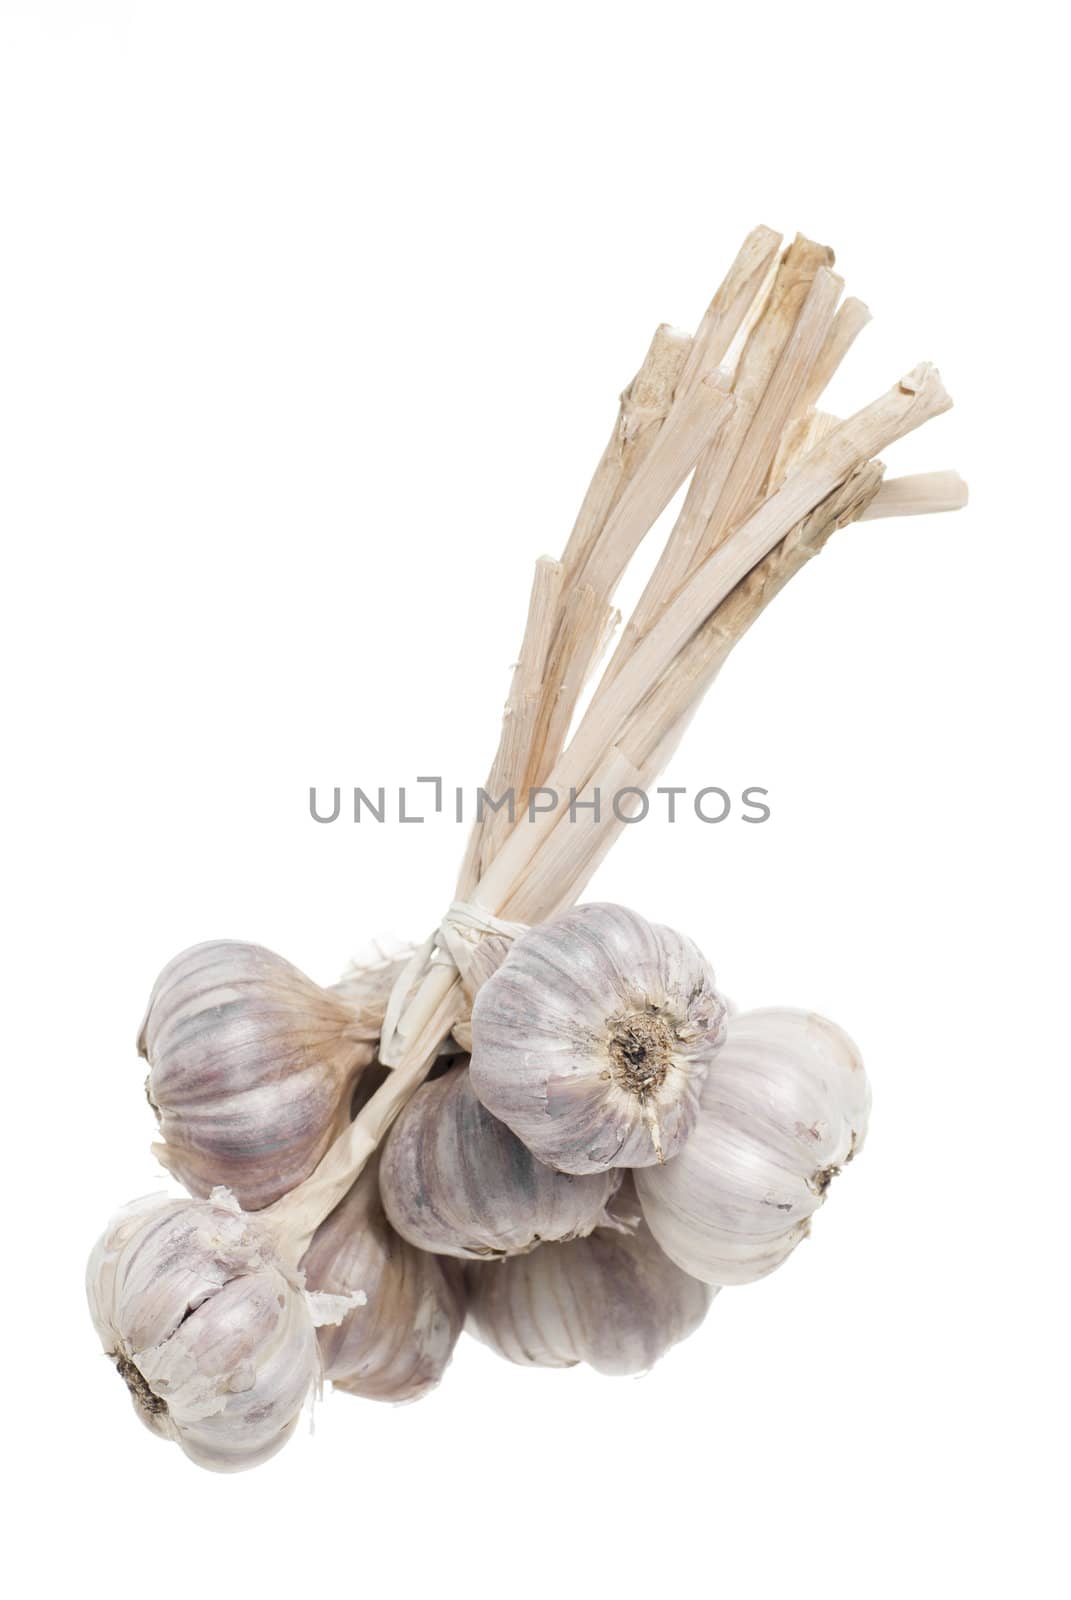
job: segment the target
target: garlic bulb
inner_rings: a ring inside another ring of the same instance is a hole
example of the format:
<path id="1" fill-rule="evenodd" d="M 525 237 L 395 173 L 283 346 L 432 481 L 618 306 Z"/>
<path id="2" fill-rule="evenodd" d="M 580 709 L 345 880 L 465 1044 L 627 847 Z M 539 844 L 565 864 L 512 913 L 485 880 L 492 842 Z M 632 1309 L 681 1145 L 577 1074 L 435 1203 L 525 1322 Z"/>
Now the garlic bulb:
<path id="1" fill-rule="evenodd" d="M 325 1374 L 338 1389 L 366 1398 L 398 1402 L 418 1399 L 437 1386 L 451 1358 L 464 1321 L 464 1293 L 461 1269 L 457 1264 L 418 1250 L 398 1236 L 387 1222 L 379 1196 L 378 1162 L 370 1162 L 344 1199 L 318 1229 L 301 1265 L 309 1288 L 341 1294 L 364 1290 L 368 1304 L 348 1313 L 340 1324 L 317 1330 Z"/>
<path id="2" fill-rule="evenodd" d="M 242 1470 L 269 1459 L 288 1438 L 321 1371 L 314 1322 L 319 1310 L 338 1316 L 356 1301 L 309 1297 L 280 1258 L 274 1234 L 262 1221 L 244 1214 L 226 1191 L 218 1190 L 210 1200 L 177 1200 L 155 1195 L 131 1204 L 113 1218 L 91 1255 L 86 1281 L 91 1314 L 102 1344 L 129 1388 L 137 1414 L 152 1431 L 175 1442 L 199 1465 L 221 1471 Z"/>
<path id="3" fill-rule="evenodd" d="M 349 1100 L 358 1071 L 372 1059 L 391 975 L 389 968 L 358 1005 L 320 988 L 282 958 L 256 945 L 221 940 L 196 946 L 174 958 L 156 980 L 137 1045 L 150 1064 L 147 1090 L 159 1120 L 162 1144 L 155 1147 L 162 1164 L 194 1194 L 202 1197 L 218 1184 L 229 1187 L 246 1210 L 259 1210 L 286 1194 L 310 1173 L 347 1117 Z"/>
<path id="4" fill-rule="evenodd" d="M 666 1351 L 699 1327 L 716 1291 L 679 1270 L 658 1247 L 647 1226 L 638 1218 L 634 1232 L 602 1228 L 585 1238 L 561 1244 L 546 1244 L 528 1255 L 466 1268 L 470 1331 L 505 1358 L 522 1365 L 562 1367 L 584 1362 L 607 1375 L 626 1375 L 647 1371 Z M 626 1206 L 632 1196 L 628 1187 L 614 1207 Z"/>
<path id="5" fill-rule="evenodd" d="M 710 1284 L 741 1284 L 760 1278 L 778 1266 L 808 1232 L 810 1216 L 824 1201 L 830 1180 L 863 1146 L 870 1105 L 869 1085 L 856 1046 L 837 1026 L 812 1012 L 770 1008 L 733 1016 L 727 1040 L 711 1067 L 702 1090 L 699 1120 L 684 1150 L 664 1167 L 645 1169 L 635 1179 L 645 1218 L 662 1249 L 685 1271 Z"/>
<path id="6" fill-rule="evenodd" d="M 387 1219 L 402 1237 L 421 1249 L 468 1259 L 527 1251 L 542 1240 L 563 1240 L 588 1233 L 606 1219 L 606 1206 L 617 1185 L 617 1174 L 577 1177 L 555 1171 L 535 1159 L 522 1143 L 481 1105 L 474 1092 L 466 1065 L 460 1064 L 419 1088 L 391 1130 L 380 1167 L 380 1188 Z"/>
<path id="7" fill-rule="evenodd" d="M 725 1010 L 710 967 L 691 940 L 619 906 L 590 903 L 522 934 L 501 966 L 478 991 L 472 1012 L 472 1082 L 478 1096 L 542 1161 L 569 1173 L 587 1174 L 615 1167 L 640 1167 L 671 1158 L 686 1140 L 694 1124 L 703 1077 L 725 1033 Z"/>

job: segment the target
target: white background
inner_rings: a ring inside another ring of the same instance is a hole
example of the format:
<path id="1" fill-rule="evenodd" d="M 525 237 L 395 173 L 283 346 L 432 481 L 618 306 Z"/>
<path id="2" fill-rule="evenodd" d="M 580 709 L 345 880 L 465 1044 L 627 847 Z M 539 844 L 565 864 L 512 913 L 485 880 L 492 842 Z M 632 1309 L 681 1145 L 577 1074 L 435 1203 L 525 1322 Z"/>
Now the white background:
<path id="1" fill-rule="evenodd" d="M 1065 89 L 1042 7 L 852 6 L 406 5 L 5 1 L 0 7 L 2 476 L 8 953 L 4 1056 L 8 1212 L 4 1448 L 22 1499 L 4 1559 L 20 1594 L 99 1584 L 113 1597 L 330 1592 L 795 1596 L 1057 1593 L 1057 1486 L 1066 1451 L 1059 1308 L 1066 1273 L 1067 1137 L 1064 612 L 1069 572 L 1064 496 L 1067 242 L 1057 148 Z M 890 472 L 959 467 L 972 486 L 965 514 L 851 528 L 789 588 L 733 656 L 673 768 L 672 782 L 770 788 L 770 823 L 635 827 L 592 889 L 692 933 L 739 1004 L 798 1003 L 829 1012 L 862 1042 L 876 1094 L 870 1142 L 793 1259 L 766 1282 L 722 1294 L 702 1331 L 643 1381 L 514 1369 L 465 1339 L 439 1393 L 402 1411 L 328 1396 L 315 1422 L 264 1470 L 229 1480 L 202 1473 L 139 1427 L 85 1317 L 80 1274 L 92 1240 L 116 1205 L 159 1184 L 132 1036 L 155 971 L 180 947 L 213 935 L 262 941 L 327 983 L 370 934 L 423 935 L 446 905 L 463 829 L 311 823 L 307 787 L 393 784 L 430 771 L 470 786 L 485 776 L 536 554 L 559 551 L 626 384 L 659 320 L 693 327 L 745 232 L 759 221 L 835 244 L 839 269 L 875 314 L 829 397 L 840 411 L 865 403 L 923 357 L 938 361 L 958 408 L 887 454 Z"/>

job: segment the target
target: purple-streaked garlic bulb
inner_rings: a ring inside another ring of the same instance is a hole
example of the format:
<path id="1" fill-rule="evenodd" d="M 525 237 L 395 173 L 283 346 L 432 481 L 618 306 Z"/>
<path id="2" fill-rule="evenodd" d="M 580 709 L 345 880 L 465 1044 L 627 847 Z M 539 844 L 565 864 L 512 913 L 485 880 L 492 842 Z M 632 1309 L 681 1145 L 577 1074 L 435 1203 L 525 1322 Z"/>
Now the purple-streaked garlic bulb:
<path id="1" fill-rule="evenodd" d="M 713 971 L 691 940 L 617 905 L 589 904 L 521 934 L 501 965 L 478 992 L 472 1012 L 472 1083 L 481 1101 L 542 1161 L 562 1171 L 585 1175 L 619 1167 L 642 1167 L 668 1160 L 682 1147 L 694 1125 L 703 1078 L 725 1034 L 725 1005 L 715 986 Z"/>
<path id="2" fill-rule="evenodd" d="M 812 1213 L 824 1203 L 831 1179 L 864 1145 L 871 1092 L 857 1047 L 839 1027 L 811 1011 L 769 1008 L 733 1016 L 726 1041 L 709 1070 L 701 1092 L 699 1120 L 685 1148 L 671 1163 L 637 1173 L 636 1183 L 645 1218 L 662 1249 L 687 1272 L 709 1284 L 744 1284 L 766 1275 L 784 1261 L 809 1230 Z"/>
<path id="3" fill-rule="evenodd" d="M 662 1355 L 700 1326 L 716 1291 L 682 1272 L 659 1248 L 646 1225 L 639 1219 L 634 1231 L 603 1227 L 585 1238 L 561 1244 L 546 1244 L 526 1256 L 466 1267 L 470 1332 L 505 1358 L 521 1365 L 564 1367 L 584 1362 L 606 1375 L 630 1375 L 648 1370 Z M 614 1206 L 615 1212 L 638 1211 L 629 1181 Z"/>
<path id="4" fill-rule="evenodd" d="M 319 1328 L 318 1335 L 325 1375 L 339 1389 L 364 1398 L 395 1402 L 417 1400 L 437 1386 L 449 1362 L 464 1322 L 464 1288 L 460 1264 L 423 1252 L 402 1239 L 387 1222 L 379 1195 L 378 1160 L 371 1161 L 342 1202 L 320 1226 L 301 1264 L 309 1289 L 341 1295 L 363 1290 L 367 1303 L 348 1312 L 339 1324 Z"/>
<path id="5" fill-rule="evenodd" d="M 380 1166 L 380 1189 L 387 1218 L 398 1233 L 418 1248 L 461 1258 L 478 1258 L 523 1252 L 546 1240 L 564 1240 L 587 1234 L 606 1219 L 606 1207 L 618 1184 L 616 1172 L 580 1177 L 558 1172 L 538 1161 L 511 1131 L 488 1112 L 475 1095 L 467 1067 L 461 1063 L 417 1091 L 389 1134 Z"/>
<path id="6" fill-rule="evenodd" d="M 217 1185 L 227 1186 L 246 1210 L 261 1210 L 291 1190 L 311 1172 L 348 1116 L 350 1098 L 359 1071 L 372 1060 L 391 979 L 389 968 L 358 1003 L 321 988 L 285 960 L 260 946 L 219 940 L 190 948 L 172 960 L 157 978 L 138 1038 L 138 1050 L 150 1062 L 147 1090 L 159 1121 L 161 1143 L 154 1148 L 163 1165 L 194 1195 L 205 1196 Z"/>
<path id="7" fill-rule="evenodd" d="M 315 1324 L 323 1315 L 342 1315 L 355 1301 L 307 1295 L 280 1255 L 274 1233 L 263 1220 L 245 1214 L 224 1190 L 207 1200 L 177 1200 L 155 1195 L 128 1205 L 113 1218 L 92 1253 L 87 1272 L 87 1291 L 92 1319 L 105 1350 L 128 1387 L 137 1415 L 154 1434 L 177 1443 L 196 1464 L 218 1471 L 236 1471 L 258 1465 L 276 1453 L 293 1431 L 304 1403 L 321 1376 Z"/>

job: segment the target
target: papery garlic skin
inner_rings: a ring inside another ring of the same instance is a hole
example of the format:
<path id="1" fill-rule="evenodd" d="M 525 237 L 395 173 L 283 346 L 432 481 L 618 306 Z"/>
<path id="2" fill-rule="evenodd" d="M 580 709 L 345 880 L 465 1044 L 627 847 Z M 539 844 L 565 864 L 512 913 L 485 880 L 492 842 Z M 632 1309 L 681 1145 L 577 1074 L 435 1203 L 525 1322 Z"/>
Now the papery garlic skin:
<path id="1" fill-rule="evenodd" d="M 472 1011 L 472 1082 L 481 1101 L 543 1161 L 563 1171 L 582 1175 L 619 1167 L 642 1167 L 672 1158 L 694 1126 L 702 1080 L 725 1034 L 725 1005 L 716 988 L 713 971 L 690 939 L 619 906 L 589 903 L 519 936 L 505 961 L 478 992 Z"/>
<path id="2" fill-rule="evenodd" d="M 138 1048 L 151 1064 L 147 1089 L 158 1116 L 162 1143 L 153 1148 L 164 1166 L 193 1194 L 205 1197 L 217 1184 L 229 1187 L 245 1210 L 258 1210 L 283 1197 L 311 1172 L 348 1116 L 349 1101 L 357 1074 L 372 1059 L 381 1016 L 365 997 L 363 1008 L 315 984 L 282 958 L 256 945 L 218 940 L 193 947 L 169 962 L 156 981 L 139 1035 Z"/>
<path id="3" fill-rule="evenodd" d="M 544 1245 L 529 1255 L 465 1268 L 469 1299 L 468 1330 L 506 1359 L 521 1365 L 563 1367 L 585 1362 L 603 1374 L 617 1376 L 643 1372 L 700 1325 L 717 1291 L 685 1274 L 660 1250 L 646 1225 L 637 1218 L 635 1231 L 600 1229 L 586 1238 L 565 1243 Z M 613 1207 L 627 1209 L 627 1199 Z"/>
<path id="4" fill-rule="evenodd" d="M 380 1188 L 387 1219 L 400 1235 L 418 1248 L 461 1258 L 477 1259 L 526 1251 L 544 1240 L 563 1240 L 586 1234 L 607 1220 L 606 1207 L 618 1184 L 617 1173 L 580 1177 L 558 1172 L 540 1162 L 476 1097 L 466 1064 L 461 1063 L 417 1091 L 393 1127 L 384 1149 L 380 1169 Z"/>
<path id="5" fill-rule="evenodd" d="M 236 1471 L 256 1466 L 276 1453 L 292 1432 L 307 1396 L 320 1379 L 320 1359 L 310 1301 L 278 1256 L 274 1235 L 264 1223 L 242 1212 L 222 1190 L 209 1200 L 177 1200 L 155 1195 L 129 1205 L 114 1217 L 92 1253 L 86 1277 L 91 1316 L 104 1348 L 126 1382 L 139 1417 L 154 1433 L 174 1441 L 196 1464 L 216 1471 Z"/>
<path id="6" fill-rule="evenodd" d="M 363 1398 L 404 1403 L 423 1397 L 438 1385 L 450 1360 L 464 1322 L 464 1286 L 459 1264 L 421 1251 L 402 1239 L 387 1222 L 379 1195 L 378 1160 L 371 1161 L 342 1202 L 320 1226 L 301 1264 L 309 1289 L 344 1295 L 363 1290 L 368 1303 L 347 1313 L 340 1323 L 317 1329 L 324 1372 L 336 1388 Z"/>
<path id="7" fill-rule="evenodd" d="M 712 1285 L 747 1284 L 775 1270 L 809 1231 L 811 1214 L 824 1202 L 831 1178 L 863 1147 L 869 1115 L 870 1089 L 858 1050 L 841 1028 L 813 1012 L 769 1007 L 732 1017 L 727 1040 L 711 1067 L 702 1090 L 699 1120 L 685 1148 L 671 1163 L 636 1174 L 636 1184 L 646 1220 L 662 1249 L 685 1271 Z"/>
<path id="8" fill-rule="evenodd" d="M 351 962 L 341 979 L 329 987 L 328 992 L 338 997 L 355 1010 L 369 1030 L 369 1037 L 377 1037 L 392 987 L 415 953 L 413 946 L 391 941 L 389 947 L 374 940 L 363 956 Z"/>

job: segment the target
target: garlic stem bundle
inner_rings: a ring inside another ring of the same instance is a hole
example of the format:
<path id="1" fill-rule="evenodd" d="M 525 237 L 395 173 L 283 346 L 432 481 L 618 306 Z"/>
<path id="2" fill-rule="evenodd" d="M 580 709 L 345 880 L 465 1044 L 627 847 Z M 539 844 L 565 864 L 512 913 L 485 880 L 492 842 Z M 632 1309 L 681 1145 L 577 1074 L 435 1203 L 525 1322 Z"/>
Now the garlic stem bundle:
<path id="1" fill-rule="evenodd" d="M 694 1124 L 702 1081 L 725 1033 L 725 1007 L 711 969 L 691 940 L 619 906 L 589 903 L 519 936 L 503 963 L 479 990 L 472 1012 L 472 1081 L 479 1098 L 543 1161 L 563 1171 L 580 1174 L 647 1165 L 669 1159 L 684 1144 Z"/>
<path id="2" fill-rule="evenodd" d="M 395 1124 L 387 1140 L 380 1169 L 380 1189 L 387 1218 L 400 1236 L 424 1250 L 469 1259 L 526 1252 L 543 1241 L 573 1239 L 608 1221 L 606 1207 L 617 1187 L 618 1174 L 606 1173 L 581 1177 L 559 1172 L 540 1162 L 505 1125 L 490 1114 L 476 1097 L 467 1065 L 459 1064 L 418 1090 Z"/>
<path id="3" fill-rule="evenodd" d="M 701 1324 L 716 1291 L 680 1270 L 659 1248 L 645 1222 L 636 1219 L 633 1230 L 601 1228 L 589 1236 L 561 1244 L 545 1244 L 529 1255 L 467 1267 L 470 1331 L 499 1354 L 519 1365 L 565 1367 L 584 1362 L 606 1375 L 626 1375 L 644 1372 Z M 613 1209 L 623 1215 L 636 1201 L 628 1178 Z"/>
<path id="4" fill-rule="evenodd" d="M 710 1285 L 744 1284 L 766 1275 L 784 1261 L 809 1230 L 812 1213 L 824 1203 L 831 1179 L 863 1147 L 869 1114 L 870 1090 L 858 1051 L 844 1032 L 821 1016 L 800 1010 L 769 1008 L 732 1017 L 727 1040 L 711 1068 L 701 1092 L 699 1120 L 686 1147 L 671 1163 L 637 1173 L 636 1182 L 645 1218 L 662 1249 L 684 1270 Z"/>
<path id="5" fill-rule="evenodd" d="M 379 1196 L 377 1159 L 366 1167 L 345 1198 L 319 1227 L 301 1264 L 308 1288 L 340 1296 L 362 1290 L 368 1302 L 347 1312 L 339 1323 L 318 1328 L 324 1375 L 338 1389 L 364 1398 L 396 1402 L 418 1399 L 437 1386 L 451 1358 L 464 1321 L 464 1285 L 460 1265 L 414 1248 L 390 1227 Z"/>
<path id="6" fill-rule="evenodd" d="M 314 1323 L 323 1316 L 341 1316 L 357 1299 L 308 1296 L 280 1251 L 276 1235 L 268 1223 L 244 1213 L 223 1189 L 207 1200 L 174 1200 L 156 1195 L 130 1204 L 114 1217 L 92 1253 L 86 1276 L 91 1315 L 102 1344 L 129 1388 L 137 1416 L 157 1435 L 174 1441 L 197 1464 L 218 1471 L 238 1471 L 268 1460 L 286 1442 L 321 1371 Z"/>
<path id="7" fill-rule="evenodd" d="M 318 987 L 284 959 L 258 946 L 226 940 L 197 945 L 171 960 L 155 983 L 138 1039 L 139 1052 L 149 1061 L 148 1093 L 158 1116 L 161 1142 L 155 1149 L 160 1160 L 194 1195 L 205 1196 L 217 1185 L 227 1186 L 246 1210 L 261 1210 L 289 1192 L 312 1171 L 347 1118 L 356 1075 L 372 1060 L 394 968 L 387 967 L 358 990 L 359 1003 Z"/>

